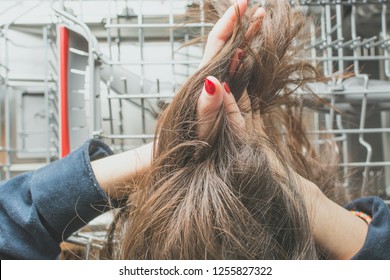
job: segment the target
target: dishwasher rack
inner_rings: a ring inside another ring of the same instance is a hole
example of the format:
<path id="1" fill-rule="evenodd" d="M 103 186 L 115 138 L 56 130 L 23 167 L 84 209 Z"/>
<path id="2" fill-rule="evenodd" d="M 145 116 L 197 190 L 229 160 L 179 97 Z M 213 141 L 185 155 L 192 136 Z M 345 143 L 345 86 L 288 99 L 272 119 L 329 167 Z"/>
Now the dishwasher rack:
<path id="1" fill-rule="evenodd" d="M 108 15 L 102 20 L 105 36 L 97 42 L 93 33 L 81 20 L 56 7 L 55 1 L 52 6 L 68 26 L 76 25 L 82 28 L 89 43 L 89 69 L 93 69 L 99 63 L 99 71 L 89 71 L 89 99 L 97 101 L 91 107 L 95 112 L 89 114 L 89 134 L 107 141 L 115 151 L 125 150 L 149 141 L 153 138 L 153 126 L 156 116 L 167 103 L 184 80 L 195 71 L 202 54 L 202 46 L 196 46 L 180 49 L 181 44 L 195 37 L 205 35 L 213 25 L 206 21 L 203 1 L 112 1 L 107 2 Z M 327 85 L 313 85 L 315 92 L 333 105 L 329 108 L 313 110 L 314 121 L 310 132 L 321 146 L 321 135 L 333 134 L 340 145 L 341 167 L 345 175 L 344 186 L 357 188 L 355 196 L 377 194 L 386 198 L 390 191 L 390 155 L 389 150 L 390 94 L 390 38 L 388 30 L 390 23 L 390 11 L 387 7 L 387 1 L 379 0 L 362 1 L 302 0 L 292 2 L 312 19 L 310 29 L 311 39 L 306 48 L 307 58 L 321 65 L 325 75 L 340 74 L 349 69 L 353 71 L 355 77 L 346 80 L 338 79 Z M 199 12 L 197 22 L 183 24 L 183 19 L 190 12 Z"/>

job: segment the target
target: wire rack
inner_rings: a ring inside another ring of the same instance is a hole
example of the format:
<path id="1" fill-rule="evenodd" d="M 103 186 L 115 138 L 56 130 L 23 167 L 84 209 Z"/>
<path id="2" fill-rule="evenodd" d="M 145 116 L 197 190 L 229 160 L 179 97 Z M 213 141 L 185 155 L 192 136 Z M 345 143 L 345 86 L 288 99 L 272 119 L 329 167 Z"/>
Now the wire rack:
<path id="1" fill-rule="evenodd" d="M 58 127 L 56 120 L 58 116 L 56 74 L 57 64 L 56 35 L 54 22 L 40 27 L 39 37 L 29 34 L 21 40 L 15 28 L 19 20 L 40 8 L 43 1 L 39 1 L 23 3 L 23 1 L 13 1 L 0 12 L 0 124 L 0 179 L 7 179 L 19 173 L 36 169 L 53 160 L 58 158 Z M 42 66 L 39 71 L 34 71 L 36 63 Z M 24 61 L 29 61 L 30 65 L 25 67 Z"/>
<path id="2" fill-rule="evenodd" d="M 90 95 L 96 99 L 96 88 L 100 86 L 99 101 L 95 106 L 100 108 L 99 114 L 90 114 L 90 134 L 107 141 L 115 151 L 125 150 L 149 141 L 153 136 L 153 127 L 155 119 L 186 78 L 195 71 L 202 54 L 202 46 L 179 49 L 181 45 L 194 37 L 206 34 L 213 25 L 205 21 L 202 1 L 106 1 L 107 15 L 102 21 L 102 34 L 96 36 L 91 29 L 83 26 L 81 16 L 72 18 L 67 14 L 65 3 L 62 11 L 56 11 L 64 20 L 83 27 L 86 37 L 94 36 L 100 41 L 90 48 L 95 61 L 100 64 L 98 76 L 90 75 L 90 83 L 96 85 Z M 328 100 L 336 109 L 316 109 L 313 113 L 312 129 L 309 133 L 317 137 L 318 146 L 322 144 L 320 134 L 333 134 L 340 145 L 341 168 L 346 176 L 344 185 L 355 189 L 356 195 L 376 194 L 386 197 L 389 192 L 390 177 L 388 145 L 389 119 L 389 91 L 390 63 L 389 54 L 390 38 L 387 30 L 389 23 L 390 10 L 387 9 L 387 1 L 323 1 L 299 1 L 298 7 L 314 20 L 309 31 L 311 35 L 311 41 L 307 48 L 308 59 L 321 64 L 325 75 L 342 73 L 348 69 L 354 72 L 355 77 L 346 81 L 337 80 L 327 86 L 313 85 L 317 94 Z M 198 22 L 184 24 L 183 20 L 190 11 L 199 11 Z M 86 15 L 81 6 L 78 14 Z"/>
<path id="3" fill-rule="evenodd" d="M 307 8 L 309 13 L 317 20 L 313 21 L 321 27 L 319 33 L 312 24 L 311 31 L 312 36 L 311 43 L 307 48 L 310 53 L 309 57 L 315 61 L 320 61 L 325 75 L 336 74 L 351 69 L 356 77 L 343 81 L 334 81 L 334 85 L 328 85 L 325 89 L 318 88 L 317 92 L 325 98 L 329 100 L 331 105 L 339 109 L 338 113 L 332 108 L 324 112 L 319 113 L 316 118 L 324 118 L 325 126 L 319 126 L 314 122 L 312 134 L 333 133 L 340 143 L 341 162 L 340 166 L 344 169 L 345 179 L 344 185 L 356 196 L 374 194 L 387 197 L 389 190 L 388 186 L 389 182 L 388 126 L 389 69 L 389 34 L 387 29 L 390 23 L 390 12 L 387 8 L 387 1 L 301 1 Z"/>
<path id="4" fill-rule="evenodd" d="M 12 67 L 5 57 L 12 51 L 9 33 L 16 19 L 0 27 L 0 47 L 4 50 L 0 65 L 0 92 L 3 103 L 1 109 L 2 127 L 0 148 L 2 152 L 2 178 L 9 178 L 21 171 L 29 170 L 63 156 L 81 144 L 88 136 L 102 139 L 116 152 L 127 150 L 152 140 L 156 117 L 167 105 L 180 85 L 196 70 L 202 56 L 203 46 L 179 47 L 194 37 L 205 35 L 212 28 L 212 24 L 205 21 L 204 1 L 161 0 L 57 1 L 51 0 L 50 5 L 53 12 L 52 22 L 43 26 L 43 49 L 46 64 L 44 76 L 38 81 L 41 87 L 35 94 L 41 97 L 36 99 L 32 90 L 26 90 L 19 83 L 32 83 L 30 78 L 16 80 L 11 78 Z M 331 104 L 330 108 L 308 108 L 311 128 L 308 132 L 320 150 L 323 142 L 321 135 L 333 135 L 339 145 L 340 169 L 344 176 L 344 185 L 356 197 L 364 195 L 378 195 L 388 201 L 390 193 L 390 35 L 390 10 L 386 0 L 300 0 L 293 3 L 313 20 L 308 30 L 312 36 L 306 48 L 307 58 L 321 65 L 325 75 L 338 74 L 348 70 L 354 72 L 354 77 L 346 80 L 334 80 L 327 85 L 312 85 L 315 92 Z M 23 130 L 23 124 L 29 117 L 22 121 L 19 113 L 12 113 L 16 108 L 21 112 L 32 102 L 37 102 L 42 108 L 43 121 L 40 125 L 40 146 L 28 146 L 28 139 L 39 132 Z M 101 236 L 89 236 L 84 233 L 76 235 L 77 244 L 100 244 Z M 198 11 L 198 20 L 190 24 L 184 22 L 188 13 Z M 62 88 L 64 84 L 68 85 L 66 100 L 68 104 L 64 106 Z M 18 91 L 26 94 L 21 97 L 14 97 Z M 24 135 L 25 142 L 20 143 L 20 135 Z M 62 59 L 68 60 L 68 65 L 62 64 Z M 61 28 L 66 29 L 65 35 L 60 32 Z"/>

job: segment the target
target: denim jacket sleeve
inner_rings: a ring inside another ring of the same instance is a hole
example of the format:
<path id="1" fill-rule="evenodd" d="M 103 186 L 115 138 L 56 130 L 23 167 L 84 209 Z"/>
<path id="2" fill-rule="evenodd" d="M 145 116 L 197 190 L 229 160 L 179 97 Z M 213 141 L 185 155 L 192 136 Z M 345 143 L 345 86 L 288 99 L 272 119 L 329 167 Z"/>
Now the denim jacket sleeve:
<path id="1" fill-rule="evenodd" d="M 346 206 L 347 209 L 361 211 L 371 216 L 372 220 L 368 227 L 368 231 L 364 245 L 352 259 L 359 260 L 390 260 L 390 212 L 388 206 L 384 202 L 384 201 L 377 197 L 365 197 L 353 201 L 353 202 Z"/>
<path id="2" fill-rule="evenodd" d="M 22 174 L 0 184 L 0 258 L 17 259 L 55 259 L 60 252 L 59 243 L 104 211 L 109 210 L 111 205 L 115 207 L 117 202 L 110 200 L 98 184 L 91 167 L 90 161 L 112 154 L 111 150 L 102 142 L 95 140 L 89 140 L 81 147 L 62 159 L 52 163 L 34 172 Z M 390 259 L 390 211 L 386 205 L 381 199 L 374 197 L 368 197 L 353 201 L 347 208 L 365 212 L 373 217 L 364 246 L 352 259 Z"/>
<path id="3" fill-rule="evenodd" d="M 97 140 L 89 140 L 83 146 L 71 153 L 66 157 L 50 164 L 34 172 L 21 174 L 9 180 L 0 183 L 0 257 L 11 259 L 55 259 L 60 252 L 59 243 L 103 212 L 110 209 L 109 205 L 113 204 L 98 184 L 93 172 L 90 161 L 112 154 L 111 150 L 103 143 Z"/>

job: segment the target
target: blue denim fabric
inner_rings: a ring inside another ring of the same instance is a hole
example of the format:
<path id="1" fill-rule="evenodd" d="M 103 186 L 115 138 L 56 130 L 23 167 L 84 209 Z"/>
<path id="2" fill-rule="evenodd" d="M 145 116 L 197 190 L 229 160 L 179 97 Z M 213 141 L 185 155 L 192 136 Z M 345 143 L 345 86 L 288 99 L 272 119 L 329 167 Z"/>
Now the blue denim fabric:
<path id="1" fill-rule="evenodd" d="M 352 259 L 357 260 L 390 260 L 390 212 L 388 207 L 379 197 L 368 197 L 355 200 L 353 202 L 346 206 L 347 209 L 361 211 L 371 216 L 372 220 L 368 228 L 367 236 L 364 245 Z"/>
<path id="2" fill-rule="evenodd" d="M 90 161 L 112 154 L 111 150 L 102 142 L 95 140 L 89 140 L 81 147 L 66 157 L 34 172 L 22 174 L 8 181 L 0 183 L 0 258 L 17 259 L 55 259 L 60 252 L 59 243 L 88 222 L 110 208 L 109 204 L 116 208 L 118 202 L 110 200 L 98 184 L 92 170 Z M 373 217 L 364 246 L 352 259 L 390 259 L 390 211 L 383 201 L 376 197 L 360 198 L 345 207 L 348 209 L 362 211 Z"/>
<path id="3" fill-rule="evenodd" d="M 25 259 L 55 259 L 60 253 L 59 243 L 88 222 L 110 208 L 109 204 L 116 203 L 109 200 L 104 191 L 100 188 L 92 170 L 90 161 L 112 154 L 111 150 L 102 142 L 95 140 L 89 140 L 81 147 L 62 159 L 48 165 L 34 172 L 22 174 L 0 184 L 0 257 L 4 258 Z"/>

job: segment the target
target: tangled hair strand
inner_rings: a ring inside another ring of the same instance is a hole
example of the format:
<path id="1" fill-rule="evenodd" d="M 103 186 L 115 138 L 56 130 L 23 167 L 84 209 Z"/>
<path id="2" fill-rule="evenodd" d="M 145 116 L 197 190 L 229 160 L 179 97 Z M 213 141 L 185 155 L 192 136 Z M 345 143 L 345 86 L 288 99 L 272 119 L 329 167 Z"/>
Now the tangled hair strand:
<path id="1" fill-rule="evenodd" d="M 244 37 L 257 7 L 251 7 L 243 17 L 239 18 L 231 37 L 211 61 L 185 82 L 158 121 L 153 160 L 148 175 L 143 177 L 136 191 L 129 196 L 127 208 L 112 229 L 120 242 L 112 249 L 109 257 L 124 259 L 315 259 L 321 256 L 315 244 L 308 221 L 308 215 L 293 172 L 313 181 L 332 197 L 335 184 L 333 163 L 326 162 L 316 153 L 305 133 L 301 100 L 295 93 L 298 88 L 304 88 L 307 83 L 324 80 L 317 68 L 301 57 L 305 18 L 299 10 L 291 7 L 287 0 L 273 0 L 266 3 L 267 15 L 257 31 L 250 38 Z M 214 127 L 205 140 L 197 137 L 197 102 L 203 86 L 204 79 L 210 75 L 228 83 L 236 100 L 240 100 L 246 87 L 250 99 L 252 113 L 260 109 L 266 136 L 255 134 L 237 135 L 229 124 L 225 110 L 221 108 Z M 221 15 L 227 8 L 229 1 L 206 1 L 212 16 Z M 245 51 L 246 57 L 240 63 L 233 75 L 229 75 L 229 66 L 234 53 L 239 48 Z"/>

